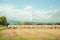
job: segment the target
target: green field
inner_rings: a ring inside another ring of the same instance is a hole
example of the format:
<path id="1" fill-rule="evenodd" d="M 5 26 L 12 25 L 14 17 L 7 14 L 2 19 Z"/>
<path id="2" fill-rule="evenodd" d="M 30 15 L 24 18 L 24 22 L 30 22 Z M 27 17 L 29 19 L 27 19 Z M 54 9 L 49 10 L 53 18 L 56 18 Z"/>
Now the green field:
<path id="1" fill-rule="evenodd" d="M 0 29 L 0 40 L 60 40 L 60 29 L 43 29 L 33 28 L 27 29 L 29 28 L 25 28 L 13 29 L 6 29 L 2 27 Z"/>

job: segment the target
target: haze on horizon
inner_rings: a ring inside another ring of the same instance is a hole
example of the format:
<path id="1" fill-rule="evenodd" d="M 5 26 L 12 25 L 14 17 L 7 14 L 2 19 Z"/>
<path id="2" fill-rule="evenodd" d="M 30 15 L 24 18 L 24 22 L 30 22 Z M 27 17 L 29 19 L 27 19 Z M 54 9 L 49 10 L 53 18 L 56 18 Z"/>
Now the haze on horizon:
<path id="1" fill-rule="evenodd" d="M 60 22 L 60 0 L 0 0 L 0 16 L 6 16 L 8 20 L 13 20 L 24 21 L 37 22 Z"/>

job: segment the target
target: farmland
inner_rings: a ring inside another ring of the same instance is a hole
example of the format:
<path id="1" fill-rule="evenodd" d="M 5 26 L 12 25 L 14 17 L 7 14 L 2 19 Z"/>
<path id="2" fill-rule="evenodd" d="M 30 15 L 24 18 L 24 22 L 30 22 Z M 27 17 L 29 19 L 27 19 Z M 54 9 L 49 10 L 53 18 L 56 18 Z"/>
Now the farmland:
<path id="1" fill-rule="evenodd" d="M 24 25 L 18 26 L 20 25 L 13 25 L 17 27 L 16 29 L 11 29 L 13 28 L 10 29 L 1 27 L 0 30 L 0 40 L 60 40 L 60 28 L 59 30 L 60 25 Z M 52 30 L 51 28 L 52 26 Z M 55 29 L 55 27 L 56 27 L 56 28 Z"/>

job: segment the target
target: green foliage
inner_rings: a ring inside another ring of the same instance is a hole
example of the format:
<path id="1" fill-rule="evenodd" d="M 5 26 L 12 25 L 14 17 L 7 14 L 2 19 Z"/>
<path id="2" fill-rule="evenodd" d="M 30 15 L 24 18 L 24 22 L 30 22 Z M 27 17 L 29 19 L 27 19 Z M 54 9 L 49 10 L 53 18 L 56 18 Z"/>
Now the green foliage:
<path id="1" fill-rule="evenodd" d="M 5 25 L 7 22 L 6 17 L 2 16 L 0 16 L 0 25 Z"/>
<path id="2" fill-rule="evenodd" d="M 7 20 L 5 16 L 0 16 L 0 25 L 9 25 L 9 23 L 7 23 Z"/>

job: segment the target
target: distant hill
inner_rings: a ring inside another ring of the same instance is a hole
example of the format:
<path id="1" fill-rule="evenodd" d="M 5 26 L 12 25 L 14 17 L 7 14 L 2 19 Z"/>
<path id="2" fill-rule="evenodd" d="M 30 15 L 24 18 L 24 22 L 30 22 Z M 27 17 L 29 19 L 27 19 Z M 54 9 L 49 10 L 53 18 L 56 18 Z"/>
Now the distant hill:
<path id="1" fill-rule="evenodd" d="M 56 22 L 29 22 L 29 23 L 34 25 L 36 24 L 40 25 L 38 24 L 54 24 Z M 19 26 L 22 22 L 23 21 L 13 20 L 7 20 L 9 24 L 19 24 Z"/>
<path id="2" fill-rule="evenodd" d="M 20 24 L 20 22 L 16 20 L 7 20 L 9 24 Z"/>

